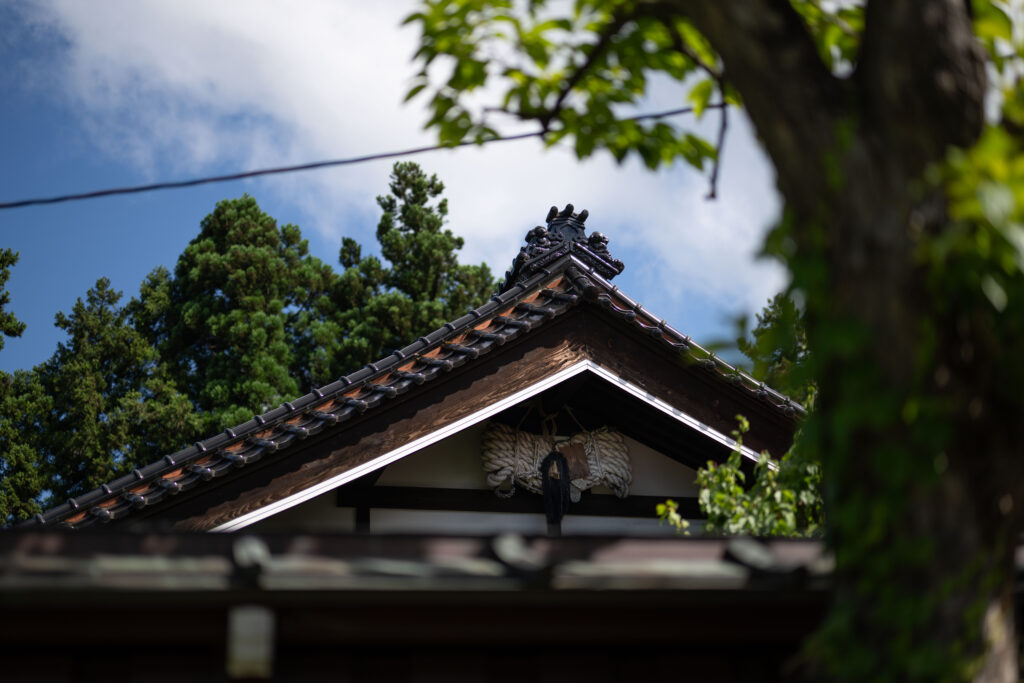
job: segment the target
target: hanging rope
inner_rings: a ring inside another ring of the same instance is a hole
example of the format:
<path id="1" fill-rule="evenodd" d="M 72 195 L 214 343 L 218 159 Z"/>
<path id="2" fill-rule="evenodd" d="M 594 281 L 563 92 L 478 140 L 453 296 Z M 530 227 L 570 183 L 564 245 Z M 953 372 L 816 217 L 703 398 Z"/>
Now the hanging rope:
<path id="1" fill-rule="evenodd" d="M 525 420 L 532 410 L 532 406 L 528 406 L 519 421 L 514 431 L 513 458 L 511 465 L 504 474 L 506 475 L 496 483 L 492 483 L 490 475 L 488 478 L 488 482 L 494 490 L 495 494 L 500 498 L 506 499 L 510 498 L 514 495 L 515 491 L 516 478 L 519 467 L 519 455 L 525 451 L 525 444 L 520 444 L 520 436 L 524 434 L 519 428 Z M 507 480 L 510 485 L 508 489 L 502 489 L 501 486 Z"/>
<path id="2" fill-rule="evenodd" d="M 568 464 L 566 458 L 557 449 L 553 449 L 541 463 L 542 486 L 546 519 L 549 525 L 558 525 L 567 512 L 571 496 Z"/>
<path id="3" fill-rule="evenodd" d="M 567 439 L 560 439 L 554 435 L 554 420 L 541 419 L 543 434 L 537 435 L 499 423 L 490 424 L 482 436 L 482 462 L 488 484 L 501 497 L 506 498 L 512 495 L 517 484 L 534 493 L 543 494 L 543 461 L 553 449 L 573 444 L 581 444 L 585 453 L 588 473 L 569 480 L 569 495 L 573 502 L 579 501 L 581 492 L 603 483 L 619 497 L 627 497 L 632 476 L 629 454 L 622 435 L 604 427 L 591 431 L 583 430 Z"/>
<path id="4" fill-rule="evenodd" d="M 621 434 L 603 427 L 596 430 L 581 432 L 572 436 L 569 443 L 581 443 L 585 451 L 590 472 L 588 477 L 573 481 L 574 486 L 580 490 L 586 490 L 600 484 L 604 484 L 622 499 L 628 495 L 632 477 L 631 464 L 627 447 Z M 578 493 L 573 500 L 579 498 Z"/>

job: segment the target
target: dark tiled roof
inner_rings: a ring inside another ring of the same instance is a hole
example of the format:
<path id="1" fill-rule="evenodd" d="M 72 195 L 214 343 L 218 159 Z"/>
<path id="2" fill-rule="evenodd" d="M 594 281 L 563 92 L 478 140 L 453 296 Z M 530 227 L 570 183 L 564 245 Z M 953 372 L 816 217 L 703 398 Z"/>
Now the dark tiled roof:
<path id="1" fill-rule="evenodd" d="M 789 416 L 803 415 L 803 407 L 720 359 L 622 293 L 606 279 L 621 271 L 623 265 L 608 255 L 605 238 L 586 237 L 581 229 L 587 213 L 574 214 L 570 205 L 560 213 L 553 208 L 548 217 L 550 231 L 536 227 L 528 234 L 529 245 L 520 253 L 500 290 L 489 302 L 391 354 L 332 383 L 209 438 L 35 516 L 23 526 L 54 525 L 76 529 L 126 517 L 184 491 L 199 487 L 236 469 L 281 452 L 309 437 L 387 405 L 388 400 L 410 391 L 534 329 L 586 300 L 599 306 L 717 376 Z M 535 248 L 540 241 L 546 249 Z"/>

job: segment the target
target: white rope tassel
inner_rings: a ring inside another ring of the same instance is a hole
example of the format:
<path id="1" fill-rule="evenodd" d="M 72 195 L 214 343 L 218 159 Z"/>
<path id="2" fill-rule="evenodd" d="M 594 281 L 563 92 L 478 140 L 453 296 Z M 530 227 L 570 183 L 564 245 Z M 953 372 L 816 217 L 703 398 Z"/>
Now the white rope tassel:
<path id="1" fill-rule="evenodd" d="M 503 497 L 510 496 L 518 483 L 533 492 L 541 493 L 541 478 L 539 468 L 540 463 L 550 450 L 550 444 L 540 436 L 520 431 L 499 423 L 492 423 L 485 431 L 482 438 L 482 458 L 488 484 Z M 501 489 L 507 483 L 510 489 Z"/>
<path id="2" fill-rule="evenodd" d="M 491 423 L 482 436 L 482 462 L 488 484 L 501 497 L 511 497 L 517 483 L 533 493 L 542 493 L 541 462 L 551 450 L 550 440 L 542 436 L 521 431 L 500 423 Z M 572 502 L 578 502 L 581 492 L 600 484 L 606 485 L 619 497 L 627 497 L 632 476 L 628 450 L 621 434 L 602 428 L 592 431 L 583 431 L 572 436 L 568 442 L 582 444 L 586 455 L 590 472 L 588 477 L 571 480 L 570 494 Z"/>
<path id="3" fill-rule="evenodd" d="M 578 433 L 570 439 L 570 443 L 582 443 L 587 457 L 590 473 L 589 478 L 572 481 L 573 487 L 583 491 L 602 483 L 614 492 L 617 497 L 623 498 L 627 496 L 632 477 L 631 466 L 627 447 L 621 434 L 602 427 L 596 430 Z"/>

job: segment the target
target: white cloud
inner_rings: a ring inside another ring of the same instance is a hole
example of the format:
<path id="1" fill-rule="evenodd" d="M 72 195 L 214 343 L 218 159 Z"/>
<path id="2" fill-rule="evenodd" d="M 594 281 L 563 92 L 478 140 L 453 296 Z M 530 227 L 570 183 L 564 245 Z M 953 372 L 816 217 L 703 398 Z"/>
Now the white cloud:
<path id="1" fill-rule="evenodd" d="M 350 156 L 428 144 L 433 138 L 420 130 L 425 117 L 421 104 L 400 105 L 414 68 L 409 61 L 417 38 L 415 28 L 399 29 L 398 23 L 416 4 L 412 2 L 363 3 L 310 0 L 301 3 L 134 0 L 109 0 L 101 4 L 57 0 L 38 10 L 46 21 L 63 33 L 69 46 L 61 66 L 65 87 L 99 145 L 108 154 L 134 164 L 147 173 L 196 173 L 225 162 L 250 167 Z M 465 261 L 487 260 L 499 274 L 514 255 L 526 230 L 542 220 L 549 205 L 569 202 L 591 211 L 591 223 L 610 237 L 612 250 L 634 270 L 633 280 L 663 290 L 665 281 L 675 283 L 675 297 L 701 297 L 725 311 L 756 308 L 783 283 L 780 268 L 752 261 L 764 230 L 779 210 L 769 167 L 744 122 L 732 122 L 718 201 L 706 203 L 707 180 L 686 168 L 653 174 L 631 163 L 619 167 L 603 156 L 581 163 L 564 150 L 544 150 L 538 142 L 507 143 L 422 156 L 416 160 L 447 183 L 452 228 L 466 238 Z M 274 178 L 263 185 L 301 208 L 313 221 L 313 228 L 334 238 L 376 214 L 374 196 L 384 191 L 389 161 L 360 166 Z"/>

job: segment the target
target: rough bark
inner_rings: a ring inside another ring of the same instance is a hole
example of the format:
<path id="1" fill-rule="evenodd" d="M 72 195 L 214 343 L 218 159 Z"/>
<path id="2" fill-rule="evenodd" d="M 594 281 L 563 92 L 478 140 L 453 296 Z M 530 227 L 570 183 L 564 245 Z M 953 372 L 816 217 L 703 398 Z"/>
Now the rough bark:
<path id="1" fill-rule="evenodd" d="M 926 190 L 920 178 L 929 165 L 942 161 L 950 146 L 969 146 L 981 133 L 986 82 L 983 59 L 963 0 L 889 0 L 870 2 L 856 73 L 838 80 L 823 65 L 800 19 L 786 1 L 670 2 L 671 11 L 688 16 L 717 49 L 778 172 L 777 182 L 791 216 L 798 258 L 825 258 L 823 292 L 809 292 L 808 338 L 820 341 L 826 325 L 849 320 L 866 336 L 850 355 L 824 354 L 818 408 L 825 417 L 850 409 L 851 394 L 889 396 L 897 409 L 928 382 L 935 396 L 954 404 L 950 441 L 940 453 L 908 438 L 906 426 L 893 414 L 888 421 L 861 422 L 843 434 L 826 426 L 819 441 L 829 486 L 826 492 L 831 538 L 839 558 L 836 609 L 844 610 L 864 648 L 890 648 L 893 639 L 908 637 L 920 647 L 962 652 L 965 659 L 985 653 L 971 674 L 978 681 L 1016 681 L 1017 669 L 1012 603 L 1012 554 L 1019 526 L 1022 473 L 1015 445 L 1022 441 L 1014 403 L 993 398 L 992 379 L 1001 359 L 991 357 L 984 331 L 964 312 L 942 313 L 930 302 L 913 252 L 918 235 L 939 232 L 947 223 L 947 204 L 941 190 Z M 910 636 L 882 614 L 887 590 L 937 601 Z M 877 572 L 861 535 L 881 534 L 875 545 L 892 553 L 887 586 L 869 584 L 864 573 Z M 935 322 L 938 349 L 928 367 L 920 368 L 922 323 Z M 906 559 L 902 551 L 924 540 L 927 558 Z M 860 363 L 875 369 L 851 383 L 850 366 Z M 939 475 L 902 479 L 893 471 L 929 472 L 933 464 Z M 861 525 L 847 518 L 859 507 L 865 516 Z"/>

